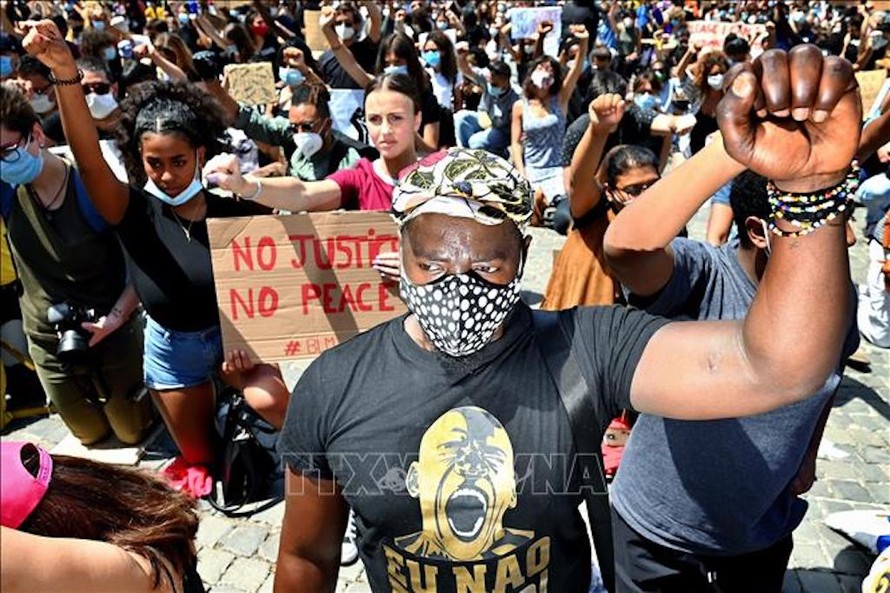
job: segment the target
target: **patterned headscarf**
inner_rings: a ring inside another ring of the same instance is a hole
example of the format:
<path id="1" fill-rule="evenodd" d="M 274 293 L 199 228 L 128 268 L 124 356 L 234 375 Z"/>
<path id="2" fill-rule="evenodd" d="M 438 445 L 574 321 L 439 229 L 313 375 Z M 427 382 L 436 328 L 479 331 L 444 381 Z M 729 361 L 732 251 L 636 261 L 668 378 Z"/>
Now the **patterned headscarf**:
<path id="1" fill-rule="evenodd" d="M 404 225 L 408 221 L 423 213 L 440 213 L 452 216 L 471 218 L 485 225 L 496 225 L 509 218 L 524 234 L 531 216 L 533 204 L 533 191 L 529 183 L 505 160 L 486 151 L 454 147 L 430 155 L 402 171 L 393 195 L 392 213 L 399 225 Z"/>

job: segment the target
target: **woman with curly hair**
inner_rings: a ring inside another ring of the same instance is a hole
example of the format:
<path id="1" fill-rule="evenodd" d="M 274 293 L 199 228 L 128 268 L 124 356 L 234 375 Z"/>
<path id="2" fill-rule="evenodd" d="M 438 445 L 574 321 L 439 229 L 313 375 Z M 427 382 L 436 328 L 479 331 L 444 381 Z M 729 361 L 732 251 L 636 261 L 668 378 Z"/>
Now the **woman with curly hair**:
<path id="1" fill-rule="evenodd" d="M 723 80 L 728 68 L 728 63 L 725 55 L 722 51 L 716 50 L 703 55 L 692 68 L 692 77 L 688 74 L 684 68 L 678 70 L 678 76 L 681 82 L 681 87 L 690 103 L 690 113 L 694 113 L 697 121 L 690 134 L 690 147 L 693 155 L 703 148 L 707 137 L 718 130 L 716 115 L 716 107 L 724 95 L 723 88 Z"/>
<path id="2" fill-rule="evenodd" d="M 198 524 L 194 501 L 184 494 L 175 492 L 160 480 L 145 471 L 108 465 L 73 457 L 49 454 L 46 450 L 27 442 L 3 442 L 0 446 L 0 468 L 3 478 L 0 490 L 2 513 L 0 520 L 0 589 L 10 593 L 40 591 L 88 591 L 93 592 L 143 591 L 157 593 L 195 593 L 204 591 L 196 566 L 195 538 Z"/>
<path id="3" fill-rule="evenodd" d="M 60 99 L 63 125 L 85 185 L 98 213 L 114 227 L 127 255 L 130 275 L 147 315 L 144 354 L 144 379 L 186 463 L 205 466 L 213 461 L 212 432 L 214 397 L 212 379 L 223 359 L 223 354 L 206 224 L 208 218 L 238 216 L 271 212 L 257 205 L 221 198 L 203 190 L 200 173 L 202 164 L 220 150 L 219 140 L 225 127 L 218 105 L 207 95 L 189 83 L 148 83 L 139 87 L 121 104 L 122 114 L 118 141 L 130 179 L 130 186 L 117 180 L 99 151 L 98 140 L 79 82 L 81 75 L 56 26 L 50 21 L 33 22 L 24 43 L 27 50 L 52 69 Z M 249 404 L 276 428 L 283 424 L 288 392 L 278 369 L 270 365 L 251 365 L 243 352 L 229 352 L 222 366 L 224 380 L 241 387 Z"/>

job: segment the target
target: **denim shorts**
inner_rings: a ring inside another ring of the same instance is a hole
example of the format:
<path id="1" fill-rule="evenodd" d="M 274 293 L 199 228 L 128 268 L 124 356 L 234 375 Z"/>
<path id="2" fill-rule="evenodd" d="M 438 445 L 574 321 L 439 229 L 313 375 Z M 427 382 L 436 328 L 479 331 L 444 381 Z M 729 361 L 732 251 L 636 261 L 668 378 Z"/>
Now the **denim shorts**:
<path id="1" fill-rule="evenodd" d="M 144 381 L 146 386 L 155 390 L 183 389 L 205 383 L 218 373 L 223 358 L 221 335 L 218 326 L 195 332 L 183 332 L 166 329 L 146 315 L 146 325 L 144 333 Z"/>

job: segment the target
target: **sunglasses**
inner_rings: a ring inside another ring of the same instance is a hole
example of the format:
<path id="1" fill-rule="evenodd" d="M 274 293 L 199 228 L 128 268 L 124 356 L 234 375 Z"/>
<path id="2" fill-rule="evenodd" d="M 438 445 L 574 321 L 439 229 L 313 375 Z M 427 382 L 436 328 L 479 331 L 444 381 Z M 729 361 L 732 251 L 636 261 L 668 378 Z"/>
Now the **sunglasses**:
<path id="1" fill-rule="evenodd" d="M 100 95 L 104 95 L 109 93 L 111 89 L 111 85 L 107 83 L 85 83 L 81 85 L 85 94 L 94 93 Z"/>
<path id="2" fill-rule="evenodd" d="M 318 122 L 302 122 L 300 123 L 292 123 L 290 127 L 293 133 L 300 132 L 306 132 L 306 133 L 315 131 Z"/>
<path id="3" fill-rule="evenodd" d="M 647 189 L 656 183 L 659 179 L 655 179 L 651 181 L 627 186 L 623 188 L 616 188 L 616 192 L 617 191 L 621 192 L 633 197 L 637 197 L 643 193 Z"/>

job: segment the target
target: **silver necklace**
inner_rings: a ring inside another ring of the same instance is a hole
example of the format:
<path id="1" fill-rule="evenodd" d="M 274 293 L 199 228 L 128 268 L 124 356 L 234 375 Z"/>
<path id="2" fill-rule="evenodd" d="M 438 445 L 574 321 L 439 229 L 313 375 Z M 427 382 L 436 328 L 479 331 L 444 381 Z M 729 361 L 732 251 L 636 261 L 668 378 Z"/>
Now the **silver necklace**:
<path id="1" fill-rule="evenodd" d="M 191 242 L 191 236 L 190 232 L 195 219 L 190 219 L 189 222 L 188 227 L 182 224 L 182 222 L 180 218 L 171 207 L 171 211 L 179 226 L 182 230 L 186 236 L 187 242 Z"/>

